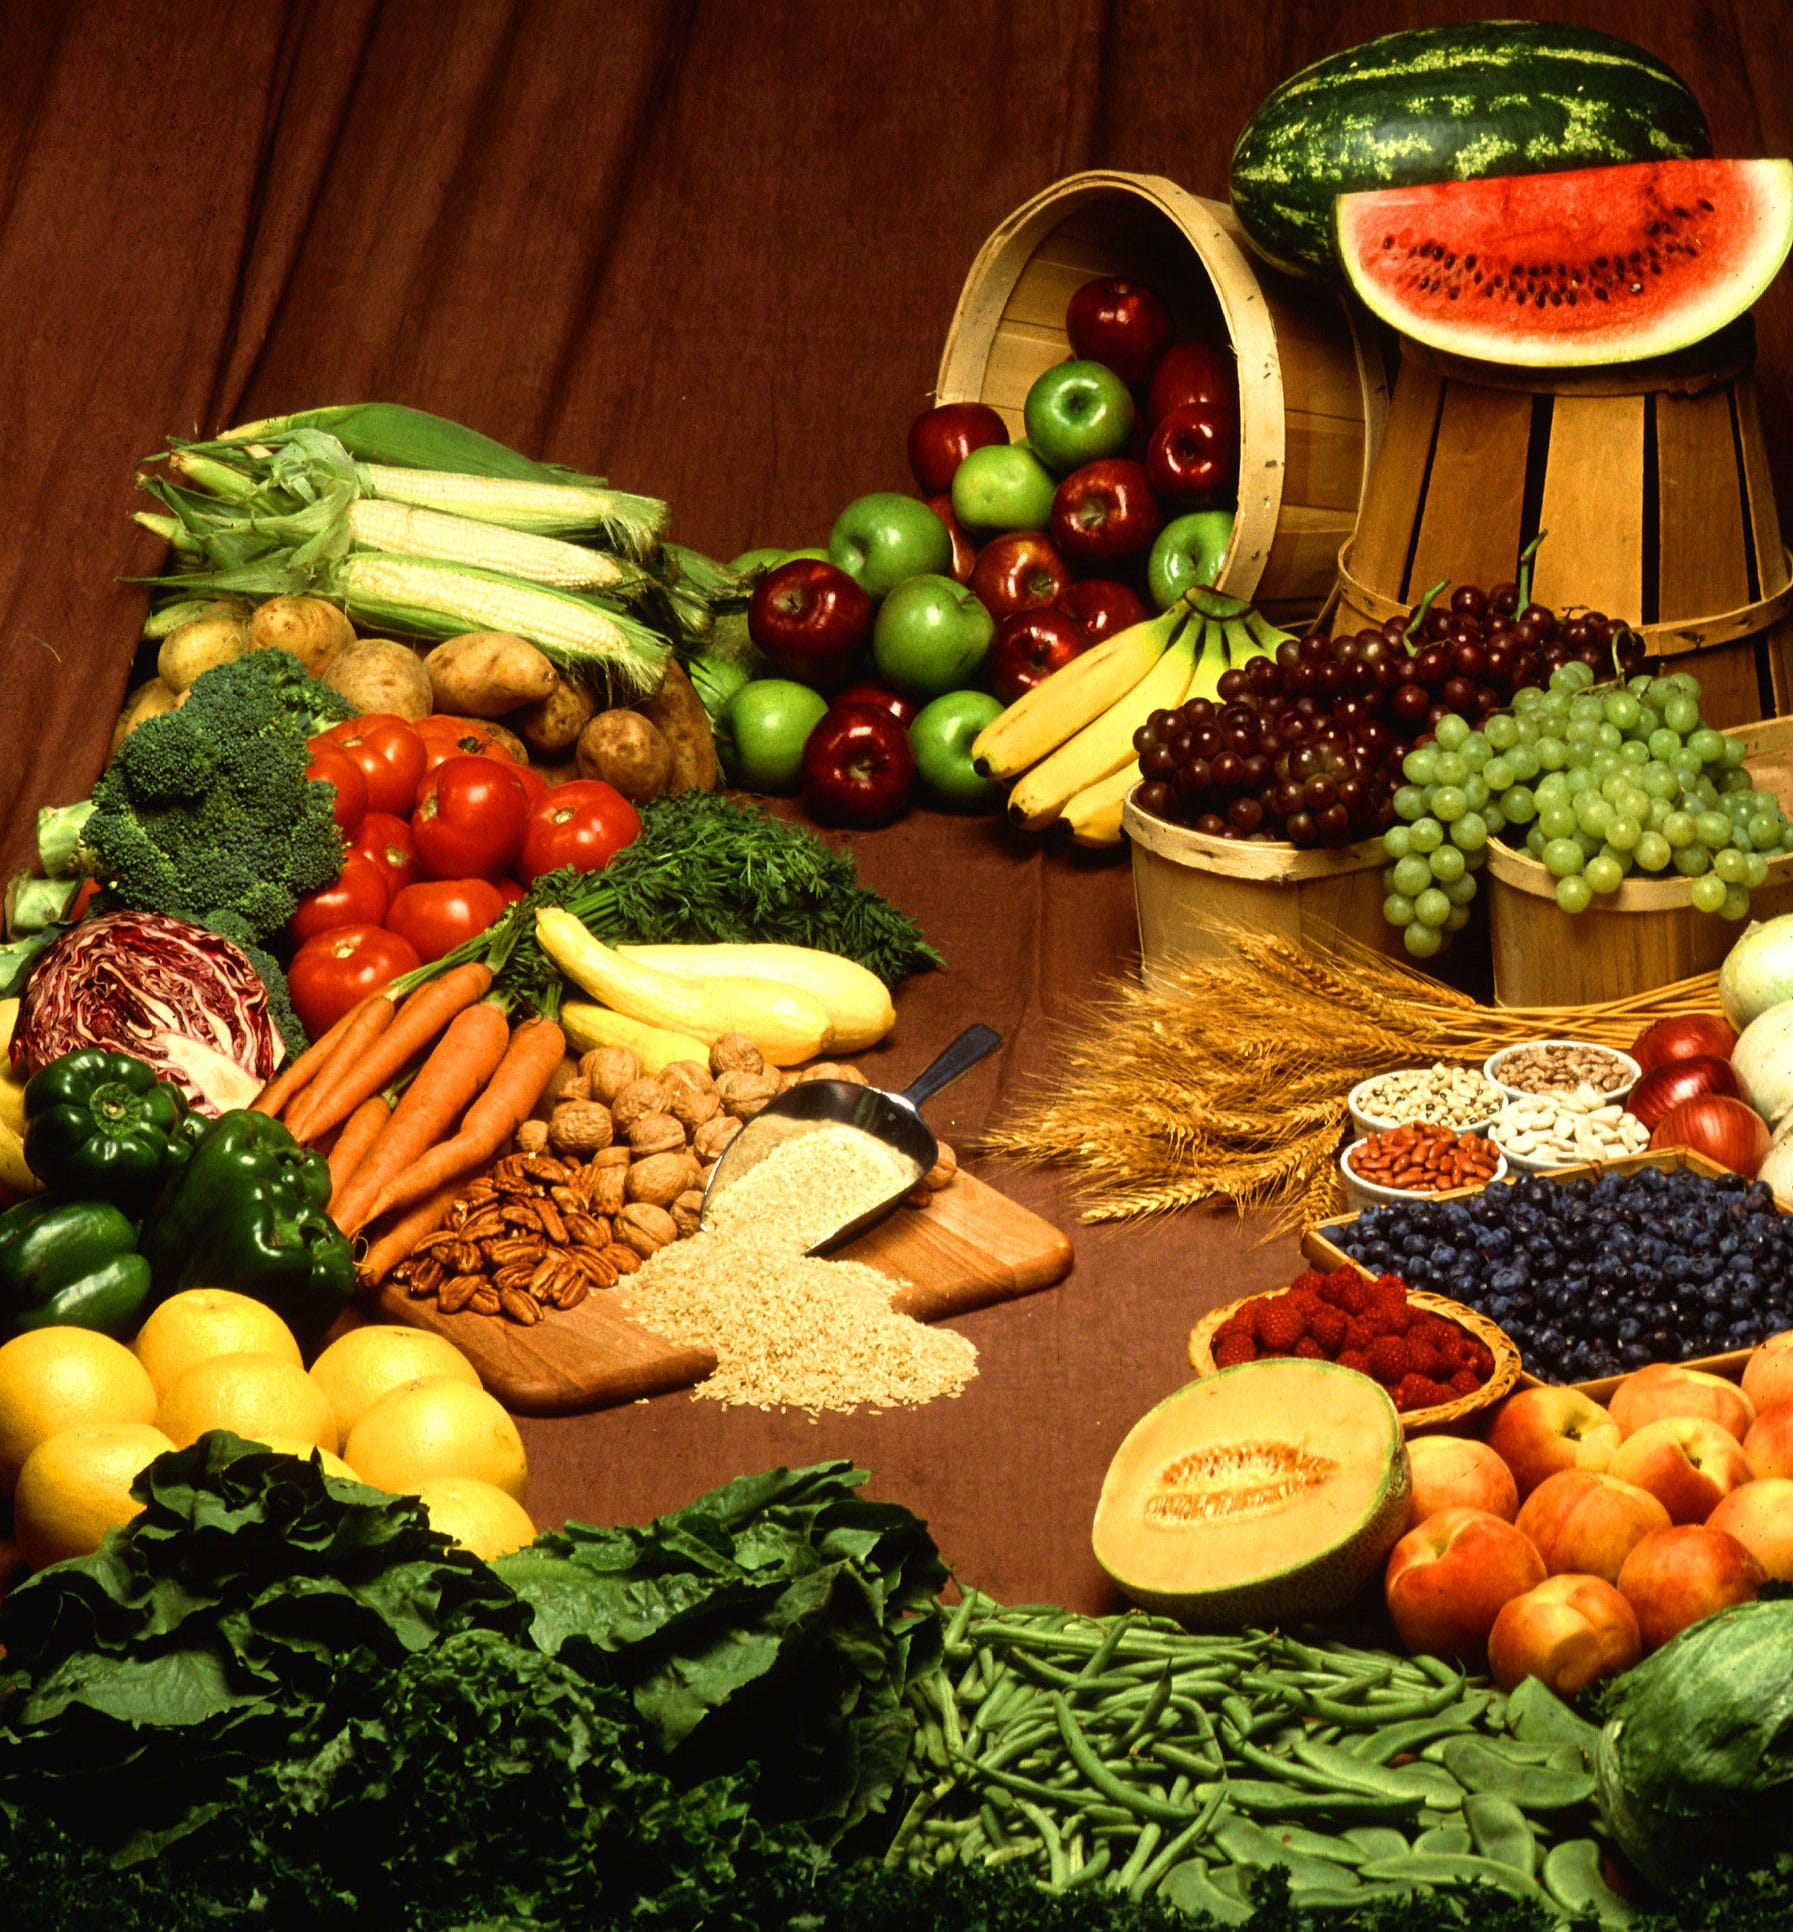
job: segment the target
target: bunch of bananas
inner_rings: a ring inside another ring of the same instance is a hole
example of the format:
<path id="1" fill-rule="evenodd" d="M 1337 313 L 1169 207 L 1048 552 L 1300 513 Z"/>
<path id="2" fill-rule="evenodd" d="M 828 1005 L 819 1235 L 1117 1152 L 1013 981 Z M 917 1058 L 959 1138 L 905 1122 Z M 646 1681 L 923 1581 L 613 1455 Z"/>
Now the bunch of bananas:
<path id="1" fill-rule="evenodd" d="M 0 1206 L 16 1196 L 41 1191 L 41 1184 L 25 1163 L 22 1142 L 24 1128 L 23 1083 L 12 1071 L 9 1054 L 12 1034 L 19 1016 L 20 1000 L 13 998 L 0 1001 Z"/>
<path id="2" fill-rule="evenodd" d="M 1165 611 L 1097 643 L 1031 689 L 984 728 L 971 747 L 977 771 L 997 780 L 1015 780 L 1006 804 L 1012 822 L 1035 831 L 1063 820 L 1078 843 L 1100 847 L 1120 841 L 1123 799 L 1140 777 L 1134 735 L 1153 713 L 1198 698 L 1217 699 L 1220 676 L 1261 656 L 1272 656 L 1289 637 L 1240 600 L 1201 586 L 1187 592 Z"/>

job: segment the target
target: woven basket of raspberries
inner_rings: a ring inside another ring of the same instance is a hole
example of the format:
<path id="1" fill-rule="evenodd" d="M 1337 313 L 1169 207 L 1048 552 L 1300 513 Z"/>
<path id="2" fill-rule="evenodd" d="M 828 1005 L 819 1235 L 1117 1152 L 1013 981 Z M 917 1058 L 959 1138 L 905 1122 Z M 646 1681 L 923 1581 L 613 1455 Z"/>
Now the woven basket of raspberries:
<path id="1" fill-rule="evenodd" d="M 1448 1426 L 1501 1398 L 1516 1382 L 1521 1364 L 1516 1346 L 1498 1326 L 1475 1310 L 1443 1297 L 1410 1289 L 1395 1275 L 1372 1278 L 1355 1268 L 1341 1268 L 1329 1274 L 1306 1270 L 1288 1287 L 1238 1301 L 1207 1314 L 1191 1333 L 1188 1355 L 1199 1375 L 1269 1356 L 1292 1356 L 1333 1361 L 1372 1377 L 1386 1388 L 1408 1433 Z"/>

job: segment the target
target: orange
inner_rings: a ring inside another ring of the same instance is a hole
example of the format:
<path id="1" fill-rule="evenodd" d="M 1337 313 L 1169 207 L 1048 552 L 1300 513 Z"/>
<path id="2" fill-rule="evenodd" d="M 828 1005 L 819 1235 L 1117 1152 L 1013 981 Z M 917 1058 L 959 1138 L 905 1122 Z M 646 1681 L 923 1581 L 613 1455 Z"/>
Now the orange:
<path id="1" fill-rule="evenodd" d="M 96 1551 L 106 1531 L 131 1519 L 143 1507 L 130 1493 L 131 1482 L 152 1460 L 176 1447 L 165 1435 L 145 1422 L 63 1429 L 41 1441 L 26 1457 L 14 1493 L 14 1533 L 24 1559 L 34 1568 Z"/>
<path id="2" fill-rule="evenodd" d="M 448 1477 L 423 1484 L 418 1493 L 433 1528 L 488 1562 L 533 1542 L 536 1530 L 526 1511 L 514 1497 L 491 1483 L 469 1477 Z"/>
<path id="3" fill-rule="evenodd" d="M 357 1420 L 343 1448 L 344 1458 L 363 1481 L 389 1492 L 417 1492 L 427 1483 L 446 1477 L 472 1477 L 495 1484 L 521 1505 L 525 1496 L 527 1473 L 523 1444 L 513 1421 L 493 1396 L 454 1377 L 437 1376 L 407 1382 L 381 1396 Z"/>
<path id="4" fill-rule="evenodd" d="M 26 1457 L 37 1445 L 63 1428 L 153 1422 L 156 1411 L 156 1392 L 144 1368 L 125 1345 L 95 1331 L 69 1326 L 53 1326 L 28 1331 L 0 1346 L 0 1495 L 11 1494 Z"/>
<path id="5" fill-rule="evenodd" d="M 330 1398 L 297 1363 L 269 1353 L 245 1352 L 208 1357 L 191 1365 L 170 1385 L 157 1412 L 156 1423 L 177 1446 L 185 1446 L 210 1429 L 223 1429 L 253 1440 L 285 1436 L 335 1452 L 340 1444 Z"/>
<path id="6" fill-rule="evenodd" d="M 283 1320 L 267 1305 L 248 1296 L 223 1288 L 198 1288 L 177 1293 L 156 1306 L 130 1344 L 161 1397 L 165 1395 L 182 1373 L 199 1361 L 226 1354 L 253 1353 L 274 1355 L 297 1366 L 303 1363 L 298 1343 Z"/>
<path id="7" fill-rule="evenodd" d="M 401 1384 L 436 1376 L 452 1376 L 478 1389 L 479 1375 L 465 1355 L 448 1338 L 426 1330 L 393 1324 L 378 1324 L 355 1328 L 328 1345 L 311 1365 L 310 1373 L 331 1398 L 342 1439 L 346 1441 L 352 1426 L 377 1399 Z"/>

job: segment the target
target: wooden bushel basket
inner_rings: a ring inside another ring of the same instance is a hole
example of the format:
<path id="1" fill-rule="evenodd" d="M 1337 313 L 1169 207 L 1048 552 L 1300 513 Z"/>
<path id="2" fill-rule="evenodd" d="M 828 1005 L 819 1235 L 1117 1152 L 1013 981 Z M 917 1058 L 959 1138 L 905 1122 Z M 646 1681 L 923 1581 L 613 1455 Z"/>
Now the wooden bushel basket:
<path id="1" fill-rule="evenodd" d="M 989 237 L 967 276 L 943 352 L 935 389 L 939 402 L 982 400 L 998 410 L 1018 438 L 1025 395 L 1039 375 L 1069 355 L 1063 320 L 1069 298 L 1088 278 L 1117 275 L 1148 283 L 1166 299 L 1180 336 L 1209 333 L 1219 318 L 1237 357 L 1241 415 L 1238 522 L 1216 588 L 1258 604 L 1276 624 L 1304 624 L 1320 613 L 1334 589 L 1339 548 L 1355 527 L 1388 401 L 1381 355 L 1345 302 L 1328 290 L 1279 277 L 1249 258 L 1229 207 L 1192 195 L 1164 177 L 1093 171 L 1061 179 L 1021 207 Z"/>
<path id="2" fill-rule="evenodd" d="M 1515 370 L 1446 357 L 1407 343 L 1358 528 L 1339 554 L 1340 598 L 1332 626 L 1338 635 L 1410 610 L 1438 580 L 1486 585 L 1512 579 L 1520 549 L 1541 529 L 1532 594 L 1554 610 L 1598 608 L 1639 628 L 1651 656 L 1678 659 L 1701 679 L 1705 718 L 1722 727 L 1793 710 L 1793 563 L 1782 540 L 1751 369 L 1752 335 L 1747 321 L 1672 360 L 1585 370 Z"/>

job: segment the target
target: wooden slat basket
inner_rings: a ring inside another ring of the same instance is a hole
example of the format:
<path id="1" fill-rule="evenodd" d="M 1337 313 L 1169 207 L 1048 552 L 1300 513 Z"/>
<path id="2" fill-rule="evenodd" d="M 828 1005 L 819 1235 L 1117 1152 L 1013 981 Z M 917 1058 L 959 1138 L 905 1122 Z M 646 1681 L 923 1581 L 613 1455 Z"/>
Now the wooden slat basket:
<path id="1" fill-rule="evenodd" d="M 982 400 L 998 410 L 1019 437 L 1025 394 L 1039 375 L 1069 354 L 1064 328 L 1066 302 L 1085 280 L 1120 275 L 1148 283 L 1164 296 L 1181 334 L 1207 333 L 1218 314 L 1237 357 L 1241 413 L 1239 516 L 1217 588 L 1257 603 L 1279 624 L 1299 624 L 1317 617 L 1334 590 L 1338 551 L 1356 524 L 1388 403 L 1380 341 L 1336 294 L 1277 276 L 1250 258 L 1228 206 L 1195 196 L 1163 177 L 1094 170 L 1062 179 L 1031 199 L 994 230 L 969 271 L 945 344 L 935 389 L 940 402 Z"/>

